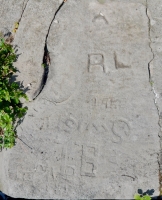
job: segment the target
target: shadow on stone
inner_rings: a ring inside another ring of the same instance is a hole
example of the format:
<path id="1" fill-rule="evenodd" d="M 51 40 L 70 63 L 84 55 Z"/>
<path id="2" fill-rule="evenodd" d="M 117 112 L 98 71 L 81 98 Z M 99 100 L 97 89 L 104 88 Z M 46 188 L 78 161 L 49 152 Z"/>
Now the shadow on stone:
<path id="1" fill-rule="evenodd" d="M 0 191 L 0 200 L 10 200 L 15 199 L 17 198 L 13 198 L 6 195 Z M 19 200 L 21 200 L 20 197 Z"/>
<path id="2" fill-rule="evenodd" d="M 143 195 L 147 195 L 152 196 L 154 194 L 155 190 L 154 189 L 150 189 L 149 191 L 149 189 L 145 192 L 144 193 L 142 189 L 138 189 L 138 194 Z"/>
<path id="3" fill-rule="evenodd" d="M 17 200 L 15 199 L 21 200 L 25 200 L 22 198 L 13 198 L 6 195 L 2 192 L 0 190 L 0 200 L 15 200 L 13 199 Z"/>

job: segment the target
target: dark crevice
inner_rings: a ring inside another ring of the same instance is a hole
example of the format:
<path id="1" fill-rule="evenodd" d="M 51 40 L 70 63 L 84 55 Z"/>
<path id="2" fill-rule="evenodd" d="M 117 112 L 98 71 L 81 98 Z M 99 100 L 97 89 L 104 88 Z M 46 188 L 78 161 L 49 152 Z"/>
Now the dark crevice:
<path id="1" fill-rule="evenodd" d="M 45 41 L 45 45 L 47 45 L 47 41 L 48 37 L 51 27 L 52 24 L 55 19 L 55 18 L 57 14 L 60 10 L 64 4 L 65 2 L 64 0 L 60 5 L 56 11 L 52 20 L 49 26 L 46 36 Z"/>
<path id="2" fill-rule="evenodd" d="M 150 68 L 150 62 L 148 65 L 148 71 L 149 77 L 149 81 L 152 85 L 152 80 Z"/>
<path id="3" fill-rule="evenodd" d="M 60 5 L 56 11 L 54 15 L 53 19 L 52 19 L 47 32 L 45 39 L 44 53 L 43 58 L 43 63 L 42 61 L 44 68 L 44 72 L 42 78 L 41 85 L 39 89 L 39 93 L 37 90 L 36 92 L 34 96 L 36 96 L 32 99 L 34 100 L 39 96 L 43 89 L 46 84 L 48 77 L 49 70 L 50 60 L 50 56 L 47 45 L 47 41 L 49 34 L 53 21 L 54 21 L 57 14 L 60 10 L 64 4 L 65 2 L 65 0 L 60 4 Z"/>
<path id="4" fill-rule="evenodd" d="M 48 75 L 49 70 L 50 60 L 49 52 L 47 48 L 47 44 L 45 42 L 44 53 L 43 60 L 43 64 L 42 64 L 44 68 L 44 70 L 40 86 L 39 90 L 35 92 L 34 96 L 36 96 L 32 99 L 35 100 L 37 98 L 42 91 L 47 81 Z"/>

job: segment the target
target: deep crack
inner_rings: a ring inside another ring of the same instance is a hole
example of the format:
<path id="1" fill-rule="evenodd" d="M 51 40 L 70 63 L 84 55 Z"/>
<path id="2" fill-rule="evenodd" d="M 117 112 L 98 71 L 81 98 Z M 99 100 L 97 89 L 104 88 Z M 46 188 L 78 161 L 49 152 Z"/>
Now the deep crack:
<path id="1" fill-rule="evenodd" d="M 40 86 L 39 91 L 36 91 L 35 93 L 35 97 L 32 99 L 35 100 L 37 98 L 42 91 L 46 83 L 48 76 L 50 62 L 50 58 L 46 43 L 45 42 L 44 53 L 43 60 L 43 64 L 42 64 L 44 68 L 44 72 L 43 73 L 41 82 Z"/>
<path id="2" fill-rule="evenodd" d="M 56 11 L 52 20 L 49 26 L 46 36 L 45 41 L 45 45 L 47 45 L 47 41 L 50 30 L 53 22 L 54 21 L 57 14 L 60 10 L 64 4 L 65 2 L 65 0 L 60 4 L 60 5 Z"/>
<path id="3" fill-rule="evenodd" d="M 53 21 L 54 21 L 57 14 L 60 10 L 66 1 L 67 0 L 64 0 L 60 5 L 56 11 L 53 18 L 52 19 L 47 32 L 45 39 L 44 53 L 43 58 L 43 63 L 42 61 L 44 68 L 44 72 L 42 77 L 41 86 L 40 86 L 38 94 L 36 94 L 36 96 L 32 99 L 34 100 L 39 96 L 43 89 L 46 84 L 48 77 L 49 70 L 50 60 L 50 56 L 47 45 L 47 41 L 51 27 L 53 23 Z"/>

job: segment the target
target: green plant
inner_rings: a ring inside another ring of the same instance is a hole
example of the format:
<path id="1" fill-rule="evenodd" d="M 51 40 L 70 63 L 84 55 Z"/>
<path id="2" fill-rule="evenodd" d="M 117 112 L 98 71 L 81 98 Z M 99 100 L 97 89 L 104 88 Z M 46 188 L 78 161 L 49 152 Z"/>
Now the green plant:
<path id="1" fill-rule="evenodd" d="M 3 38 L 4 36 L 3 32 L 0 31 L 0 38 Z"/>
<path id="2" fill-rule="evenodd" d="M 134 198 L 136 200 L 151 200 L 151 197 L 147 194 L 144 195 L 136 194 L 135 193 Z"/>
<path id="3" fill-rule="evenodd" d="M 18 84 L 18 83 L 10 81 L 13 75 L 13 74 L 17 72 L 17 69 L 13 66 L 13 62 L 15 62 L 17 57 L 15 53 L 15 51 L 12 45 L 8 44 L 2 39 L 0 39 L 0 148 L 10 148 L 14 146 L 15 144 L 15 140 L 17 136 L 16 134 L 15 123 L 17 119 L 19 119 L 24 116 L 27 110 L 27 107 L 23 107 L 21 102 L 20 99 L 23 98 L 28 99 L 26 95 L 20 88 Z"/>

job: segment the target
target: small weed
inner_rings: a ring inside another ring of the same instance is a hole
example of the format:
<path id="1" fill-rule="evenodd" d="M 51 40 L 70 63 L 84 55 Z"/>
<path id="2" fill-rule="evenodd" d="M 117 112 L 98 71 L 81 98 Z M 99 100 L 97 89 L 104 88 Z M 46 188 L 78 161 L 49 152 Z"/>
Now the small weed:
<path id="1" fill-rule="evenodd" d="M 151 200 L 151 197 L 148 195 L 142 195 L 136 194 L 135 196 L 134 194 L 134 199 L 137 200 Z"/>
<path id="2" fill-rule="evenodd" d="M 4 36 L 3 32 L 0 31 L 0 38 L 3 38 Z"/>
<path id="3" fill-rule="evenodd" d="M 17 31 L 19 26 L 19 22 L 15 22 L 14 26 L 13 33 L 17 33 L 15 32 Z"/>
<path id="4" fill-rule="evenodd" d="M 154 82 L 152 81 L 150 81 L 150 85 L 153 87 Z"/>
<path id="5" fill-rule="evenodd" d="M 151 197 L 155 191 L 154 189 L 149 190 L 151 189 L 149 189 L 145 192 L 144 193 L 142 189 L 138 189 L 138 194 L 135 194 L 134 197 L 135 200 L 151 200 Z"/>

